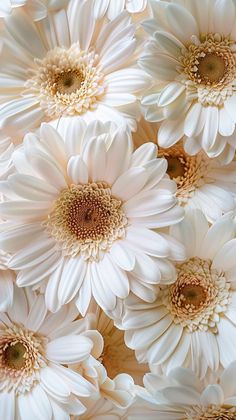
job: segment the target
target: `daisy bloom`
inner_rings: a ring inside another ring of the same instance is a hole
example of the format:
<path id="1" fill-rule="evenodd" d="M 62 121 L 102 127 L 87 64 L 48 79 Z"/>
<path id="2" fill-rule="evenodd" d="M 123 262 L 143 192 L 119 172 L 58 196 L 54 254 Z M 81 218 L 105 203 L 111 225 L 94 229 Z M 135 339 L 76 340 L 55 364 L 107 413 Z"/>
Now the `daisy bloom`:
<path id="1" fill-rule="evenodd" d="M 219 379 L 215 382 L 209 382 L 201 380 L 189 369 L 179 368 L 174 369 L 166 376 L 147 374 L 144 379 L 146 388 L 151 396 L 147 397 L 142 391 L 141 393 L 144 398 L 151 399 L 156 403 L 156 417 L 149 418 L 164 420 L 220 420 L 235 420 L 236 416 L 236 388 L 235 384 L 236 362 L 234 361 L 223 372 Z"/>
<path id="2" fill-rule="evenodd" d="M 32 19 L 36 21 L 40 20 L 46 17 L 49 10 L 56 10 L 60 8 L 65 7 L 70 0 L 1 0 L 0 7 L 0 17 L 5 17 L 9 16 L 12 12 L 14 8 L 17 8 L 23 6 Z"/>
<path id="3" fill-rule="evenodd" d="M 217 220 L 221 215 L 235 209 L 236 179 L 236 162 L 234 161 L 225 166 L 221 165 L 216 158 L 209 158 L 206 153 L 202 150 L 192 156 L 186 153 L 184 149 L 183 141 L 179 141 L 178 144 L 172 146 L 166 149 L 159 147 L 157 156 L 166 158 L 168 164 L 167 173 L 172 180 L 176 182 L 177 186 L 176 196 L 180 205 L 186 209 L 193 208 L 197 208 L 201 210 L 210 222 Z M 158 142 L 157 133 L 159 124 L 148 122 L 143 119 L 137 124 L 137 130 L 133 135 L 133 140 L 136 147 L 138 147 L 144 143 L 151 141 L 154 143 Z"/>
<path id="4" fill-rule="evenodd" d="M 153 77 L 154 85 L 143 98 L 143 104 L 146 108 L 146 118 L 151 121 L 164 121 L 161 125 L 159 132 L 159 146 L 167 148 L 178 142 L 185 135 L 184 147 L 188 153 L 195 154 L 202 148 L 210 157 L 218 157 L 225 163 L 233 159 L 236 147 L 235 123 L 236 89 L 235 79 L 236 67 L 236 5 L 233 0 L 206 0 L 174 1 L 151 1 L 153 17 L 144 23 L 144 27 L 151 37 L 147 44 L 140 60 L 140 65 Z"/>
<path id="5" fill-rule="evenodd" d="M 0 313 L 0 398 L 2 413 L 5 413 L 5 418 L 15 418 L 23 420 L 36 417 L 45 420 L 64 418 L 69 420 L 69 414 L 82 414 L 86 409 L 79 399 L 87 397 L 96 396 L 97 391 L 89 382 L 78 373 L 69 368 L 72 364 L 82 362 L 89 358 L 93 348 L 99 340 L 95 331 L 87 332 L 86 335 L 78 333 L 77 321 L 72 322 L 76 315 L 75 308 L 69 305 L 55 315 L 48 312 L 45 305 L 43 296 L 26 289 L 15 288 L 14 295 L 14 303 L 7 313 Z"/>
<path id="6" fill-rule="evenodd" d="M 82 120 L 70 119 L 64 139 L 49 125 L 43 124 L 40 131 L 40 139 L 34 134 L 30 134 L 25 137 L 24 146 L 14 152 L 13 159 L 17 172 L 1 183 L 1 188 L 8 200 L 0 205 L 0 215 L 9 222 L 0 239 L 0 248 L 12 254 L 9 264 L 10 268 L 20 270 L 17 280 L 18 287 L 29 285 L 37 288 L 44 284 L 46 304 L 50 310 L 55 311 L 75 298 L 80 313 L 85 314 L 92 295 L 103 309 L 112 309 L 116 304 L 116 297 L 126 298 L 131 290 L 144 298 L 150 288 L 174 269 L 167 258 L 184 260 L 184 247 L 159 229 L 178 222 L 183 219 L 183 211 L 176 204 L 174 183 L 165 176 L 166 164 L 165 159 L 156 159 L 156 147 L 152 143 L 144 145 L 133 153 L 130 134 L 119 128 L 111 134 L 111 124 L 91 123 L 87 126 Z M 128 272 L 134 272 L 137 280 L 129 280 Z M 71 281 L 68 286 L 68 275 Z"/>
<path id="7" fill-rule="evenodd" d="M 14 284 L 16 277 L 16 276 L 13 270 L 8 269 L 7 264 L 9 257 L 7 254 L 0 250 L 0 312 L 5 312 L 8 308 L 12 306 L 13 300 L 14 288 Z"/>
<path id="8" fill-rule="evenodd" d="M 129 13 L 133 14 L 137 14 L 141 13 L 145 11 L 147 7 L 147 0 L 96 0 L 95 5 L 95 14 L 97 17 L 101 17 L 105 14 L 107 15 L 108 19 L 112 20 L 122 13 L 123 10 L 127 10 Z"/>
<path id="9" fill-rule="evenodd" d="M 235 252 L 236 240 L 235 236 L 236 226 L 234 213 L 224 216 L 210 227 L 202 213 L 198 210 L 188 211 L 185 220 L 170 229 L 172 235 L 184 243 L 186 247 L 187 258 L 184 263 L 176 264 L 177 274 L 177 280 L 171 285 L 161 286 L 155 302 L 148 304 L 134 296 L 130 296 L 125 302 L 121 321 L 115 322 L 119 327 L 126 330 L 125 335 L 125 342 L 132 349 L 136 350 L 136 356 L 140 362 L 148 362 L 161 368 L 168 373 L 173 367 L 180 366 L 191 367 L 201 378 L 209 371 L 215 372 L 221 367 L 227 367 L 229 363 L 236 359 L 236 349 L 235 345 L 236 335 L 236 294 L 235 290 L 236 271 Z"/>
<path id="10" fill-rule="evenodd" d="M 137 56 L 136 51 L 135 27 L 132 23 L 128 13 L 124 12 L 115 19 L 109 23 L 105 19 L 94 19 L 94 0 L 74 0 L 67 11 L 51 12 L 50 17 L 36 23 L 20 8 L 11 16 L 6 19 L 6 30 L 2 55 L 0 85 L 1 100 L 0 113 L 0 127 L 7 132 L 10 126 L 12 130 L 26 132 L 33 127 L 37 127 L 41 121 L 47 121 L 64 116 L 82 116 L 87 120 L 117 121 L 117 125 L 135 127 L 135 119 L 139 114 L 137 99 L 140 92 L 150 84 L 150 77 L 136 65 Z"/>

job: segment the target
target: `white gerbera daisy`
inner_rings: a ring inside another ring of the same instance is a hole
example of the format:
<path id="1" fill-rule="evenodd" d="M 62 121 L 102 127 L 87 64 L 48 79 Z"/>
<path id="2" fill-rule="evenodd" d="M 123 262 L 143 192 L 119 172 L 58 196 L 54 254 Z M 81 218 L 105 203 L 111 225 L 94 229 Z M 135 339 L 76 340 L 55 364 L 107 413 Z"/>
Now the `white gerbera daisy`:
<path id="1" fill-rule="evenodd" d="M 155 419 L 168 420 L 236 420 L 236 387 L 235 383 L 236 363 L 234 360 L 224 371 L 217 382 L 213 382 L 201 381 L 191 370 L 182 368 L 175 368 L 167 376 L 163 376 L 151 374 L 147 374 L 144 379 L 145 385 L 150 395 L 146 394 L 140 389 L 143 398 L 151 399 L 156 406 L 156 415 Z"/>
<path id="2" fill-rule="evenodd" d="M 111 20 L 117 17 L 123 10 L 127 10 L 128 12 L 132 14 L 136 14 L 144 12 L 147 7 L 147 0 L 96 0 L 95 5 L 95 14 L 97 17 L 101 17 L 105 14 L 107 15 L 110 20 Z"/>
<path id="3" fill-rule="evenodd" d="M 122 322 L 117 321 L 117 325 L 126 330 L 125 337 L 126 344 L 131 348 L 136 350 L 136 355 L 139 361 L 146 362 L 159 366 L 166 372 L 177 366 L 191 367 L 202 378 L 208 370 L 216 372 L 221 366 L 225 367 L 232 361 L 236 359 L 236 294 L 235 289 L 236 273 L 235 250 L 236 245 L 235 232 L 235 219 L 233 214 L 229 214 L 223 217 L 209 228 L 207 220 L 199 210 L 190 211 L 183 222 L 170 229 L 173 236 L 177 238 L 185 244 L 187 252 L 187 260 L 183 263 L 176 265 L 177 273 L 177 279 L 174 284 L 161 287 L 155 303 L 145 303 L 136 297 L 130 296 L 125 302 Z"/>
<path id="4" fill-rule="evenodd" d="M 133 129 L 139 110 L 137 102 L 137 96 L 141 90 L 150 84 L 150 77 L 142 70 L 135 67 L 137 57 L 136 52 L 135 26 L 131 22 L 129 15 L 125 12 L 109 23 L 104 19 L 96 20 L 94 16 L 94 7 L 93 0 L 74 0 L 71 4 L 68 12 L 51 13 L 51 17 L 33 24 L 27 14 L 20 8 L 11 16 L 6 19 L 6 38 L 2 53 L 0 85 L 1 101 L 0 116 L 0 126 L 8 132 L 8 126 L 24 133 L 33 127 L 37 127 L 41 121 L 47 121 L 64 116 L 77 116 L 81 115 L 87 120 L 99 119 L 103 121 L 115 120 L 119 126 L 129 124 Z"/>
<path id="5" fill-rule="evenodd" d="M 177 144 L 172 146 L 167 149 L 162 148 L 158 148 L 158 157 L 165 157 L 168 163 L 167 174 L 176 182 L 177 186 L 176 196 L 180 205 L 186 209 L 191 208 L 196 208 L 201 209 L 210 222 L 217 220 L 221 215 L 229 211 L 234 210 L 235 206 L 236 182 L 236 161 L 232 162 L 225 166 L 220 165 L 216 158 L 209 158 L 202 149 L 196 155 L 192 156 L 185 152 L 182 140 Z M 153 143 L 157 143 L 157 134 L 159 123 L 151 123 L 142 119 L 138 124 L 137 130 L 133 135 L 133 140 L 136 148 L 146 142 L 152 141 Z"/>
<path id="6" fill-rule="evenodd" d="M 8 269 L 7 264 L 9 257 L 9 256 L 2 251 L 0 249 L 0 312 L 5 312 L 8 308 L 12 306 L 13 300 L 14 288 L 14 284 L 16 277 L 16 276 L 13 270 Z"/>
<path id="7" fill-rule="evenodd" d="M 236 12 L 236 5 L 233 0 L 206 0 L 196 1 L 175 0 L 171 1 L 152 1 L 153 18 L 144 22 L 144 27 L 152 36 L 144 52 L 139 64 L 154 78 L 155 86 L 144 96 L 143 105 L 147 107 L 146 118 L 151 121 L 160 121 L 165 120 L 161 125 L 159 132 L 159 146 L 164 147 L 170 147 L 186 135 L 185 146 L 187 151 L 197 152 L 202 148 L 211 157 L 220 157 L 224 163 L 233 159 L 236 146 L 235 122 L 236 88 L 235 78 L 236 68 L 236 26 L 235 22 Z"/>
<path id="8" fill-rule="evenodd" d="M 32 134 L 26 136 L 23 147 L 14 152 L 13 160 L 18 172 L 1 184 L 2 191 L 10 200 L 0 204 L 0 215 L 10 222 L 0 238 L 0 246 L 12 255 L 8 267 L 20 270 L 17 281 L 18 286 L 30 285 L 38 288 L 44 282 L 46 289 L 46 305 L 53 311 L 75 298 L 79 311 L 84 314 L 93 295 L 101 308 L 112 309 L 116 304 L 116 297 L 126 298 L 130 290 L 145 299 L 149 300 L 150 290 L 171 272 L 173 283 L 175 273 L 168 259 L 184 259 L 184 248 L 169 236 L 154 230 L 176 223 L 183 218 L 183 210 L 176 205 L 175 184 L 165 176 L 166 165 L 165 159 L 156 159 L 156 148 L 152 143 L 144 145 L 133 153 L 129 134 L 119 129 L 111 133 L 111 126 L 95 122 L 87 125 L 81 120 L 71 119 L 68 124 L 64 141 L 50 125 L 42 125 L 39 138 Z M 134 271 L 136 279 L 129 279 L 127 274 Z"/>
<path id="9" fill-rule="evenodd" d="M 14 295 L 14 303 L 7 313 L 0 313 L 0 391 L 1 413 L 5 414 L 5 418 L 16 418 L 20 420 L 31 419 L 35 417 L 46 420 L 64 418 L 69 420 L 69 414 L 81 414 L 86 410 L 80 399 L 98 394 L 96 388 L 78 373 L 69 368 L 72 364 L 85 362 L 90 356 L 92 350 L 100 340 L 100 335 L 94 331 L 83 333 L 78 333 L 78 322 L 72 322 L 76 314 L 75 308 L 68 306 L 64 308 L 55 315 L 47 312 L 42 294 L 38 296 L 29 290 L 15 288 Z"/>
<path id="10" fill-rule="evenodd" d="M 48 10 L 56 10 L 60 8 L 64 7 L 68 4 L 69 0 L 1 0 L 0 5 L 0 17 L 5 17 L 9 16 L 14 8 L 23 7 L 32 18 L 36 21 L 40 20 L 46 17 Z"/>

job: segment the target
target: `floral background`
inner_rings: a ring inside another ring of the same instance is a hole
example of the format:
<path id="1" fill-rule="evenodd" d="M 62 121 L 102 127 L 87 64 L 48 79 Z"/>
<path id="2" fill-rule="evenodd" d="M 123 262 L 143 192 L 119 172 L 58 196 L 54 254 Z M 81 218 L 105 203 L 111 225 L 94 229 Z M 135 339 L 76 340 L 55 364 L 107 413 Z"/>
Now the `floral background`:
<path id="1" fill-rule="evenodd" d="M 0 5 L 0 420 L 145 420 L 236 420 L 236 129 L 236 0 L 1 0 Z"/>

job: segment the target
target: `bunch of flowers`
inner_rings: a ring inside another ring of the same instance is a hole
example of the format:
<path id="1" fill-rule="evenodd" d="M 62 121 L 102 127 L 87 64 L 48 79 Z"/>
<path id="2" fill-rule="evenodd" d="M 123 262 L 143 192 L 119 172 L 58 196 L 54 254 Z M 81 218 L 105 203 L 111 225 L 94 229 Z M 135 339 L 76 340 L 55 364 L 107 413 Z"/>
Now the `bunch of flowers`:
<path id="1" fill-rule="evenodd" d="M 0 9 L 0 373 L 0 420 L 144 420 L 236 420 L 236 147 L 236 0 L 1 0 Z"/>

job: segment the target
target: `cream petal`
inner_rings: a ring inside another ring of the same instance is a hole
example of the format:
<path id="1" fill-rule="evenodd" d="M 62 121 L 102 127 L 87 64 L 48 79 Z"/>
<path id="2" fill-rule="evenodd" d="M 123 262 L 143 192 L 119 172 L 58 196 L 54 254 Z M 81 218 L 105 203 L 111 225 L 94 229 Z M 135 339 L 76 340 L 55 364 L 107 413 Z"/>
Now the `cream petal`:
<path id="1" fill-rule="evenodd" d="M 234 380 L 236 372 L 236 362 L 232 362 L 227 369 L 225 369 L 221 376 L 220 380 L 220 384 L 224 392 L 225 398 L 234 397 L 236 394 L 236 384 Z"/>
<path id="2" fill-rule="evenodd" d="M 177 4 L 169 4 L 166 10 L 166 16 L 169 24 L 175 37 L 185 44 L 191 41 L 192 35 L 198 35 L 199 33 L 197 23 L 194 17 L 189 13 L 187 9 Z"/>
<path id="3" fill-rule="evenodd" d="M 6 25 L 7 29 L 18 45 L 18 47 L 22 48 L 26 51 L 24 53 L 30 54 L 34 57 L 42 58 L 46 55 L 46 51 L 44 46 L 35 28 L 30 19 L 26 19 L 24 13 L 18 8 L 17 13 L 13 13 L 11 16 L 6 19 Z"/>
<path id="4" fill-rule="evenodd" d="M 58 292 L 58 300 L 62 306 L 63 305 L 69 303 L 76 295 L 84 279 L 86 271 L 86 265 L 83 258 L 75 257 L 74 258 L 68 259 L 64 264 L 59 284 L 57 294 Z"/>
<path id="5" fill-rule="evenodd" d="M 235 259 L 236 245 L 236 239 L 234 238 L 224 244 L 220 250 L 215 255 L 212 263 L 212 267 L 215 268 L 226 271 L 234 267 L 235 267 L 236 263 Z"/>
<path id="6" fill-rule="evenodd" d="M 86 359 L 89 355 L 93 346 L 93 344 L 90 339 L 82 336 L 72 335 L 67 335 L 69 336 L 61 337 L 57 338 L 49 342 L 46 346 L 46 351 L 47 357 L 50 361 L 62 364 L 71 364 L 78 363 Z"/>
<path id="7" fill-rule="evenodd" d="M 52 410 L 51 406 L 50 401 L 46 393 L 41 386 L 37 385 L 30 392 L 25 394 L 21 396 L 21 401 L 20 406 L 22 409 L 23 418 L 25 418 L 25 413 L 27 417 L 29 415 L 28 419 L 33 418 L 37 420 L 41 420 L 50 419 L 52 415 Z M 24 410 L 24 415 L 23 413 Z"/>
<path id="8" fill-rule="evenodd" d="M 148 350 L 147 355 L 150 364 L 156 364 L 154 363 L 160 364 L 166 361 L 170 356 L 174 357 L 174 352 L 182 336 L 183 332 L 183 327 L 180 325 L 172 323 L 166 331 L 159 337 L 153 343 Z"/>
<path id="9" fill-rule="evenodd" d="M 142 189 L 146 182 L 148 178 L 147 172 L 144 168 L 140 167 L 131 168 L 120 176 L 112 186 L 112 193 L 116 196 L 120 198 L 124 201 L 126 201 L 137 195 Z"/>
<path id="10" fill-rule="evenodd" d="M 0 271 L 0 312 L 6 312 L 9 307 L 12 306 L 13 300 L 13 277 L 7 275 L 7 271 Z"/>
<path id="11" fill-rule="evenodd" d="M 161 391 L 163 395 L 169 401 L 173 404 L 186 405 L 190 406 L 194 405 L 199 405 L 200 401 L 199 394 L 191 388 L 182 386 L 183 387 L 176 387 L 172 386 L 174 387 L 167 387 Z"/>
<path id="12" fill-rule="evenodd" d="M 43 388 L 46 392 L 48 394 L 53 397 L 53 398 L 62 402 L 67 402 L 69 398 L 70 394 L 70 390 L 68 384 L 58 375 L 56 371 L 54 371 L 53 366 L 48 366 L 40 370 L 40 380 Z"/>
<path id="13" fill-rule="evenodd" d="M 82 316 L 85 316 L 86 313 L 92 297 L 91 282 L 90 270 L 88 268 L 86 274 L 86 275 L 81 287 L 79 291 L 79 295 L 77 300 L 76 301 L 76 305 L 78 309 Z"/>
<path id="14" fill-rule="evenodd" d="M 3 419 L 6 420 L 15 420 L 15 397 L 14 392 L 2 392 L 1 390 L 0 396 L 0 400 L 1 414 Z"/>
<path id="15" fill-rule="evenodd" d="M 85 378 L 78 373 L 69 369 L 59 365 L 58 366 L 54 365 L 54 371 L 57 372 L 60 377 L 63 378 L 70 388 L 73 393 L 81 397 L 88 397 L 92 395 L 90 394 L 95 394 L 96 390 Z"/>
<path id="16" fill-rule="evenodd" d="M 81 156 L 72 156 L 69 161 L 68 163 L 67 170 L 68 174 L 74 184 L 84 184 L 88 183 L 88 170 L 87 166 Z"/>
<path id="17" fill-rule="evenodd" d="M 223 404 L 224 400 L 224 394 L 220 385 L 215 384 L 213 385 L 208 385 L 201 395 L 201 404 L 208 407 L 209 406 L 213 405 L 220 406 Z"/>
<path id="18" fill-rule="evenodd" d="M 132 248 L 138 251 L 142 250 L 144 252 L 152 256 L 159 257 L 167 257 L 169 253 L 169 249 L 168 242 L 159 234 L 151 230 L 135 226 L 130 226 L 127 232 L 126 239 Z"/>
<path id="19" fill-rule="evenodd" d="M 176 82 L 171 82 L 173 83 L 169 83 L 162 91 L 159 98 L 158 105 L 162 107 L 167 106 L 171 103 L 175 101 L 185 90 L 186 89 L 185 86 L 180 83 Z"/>
<path id="20" fill-rule="evenodd" d="M 113 245 L 110 251 L 110 254 L 115 264 L 117 264 L 121 269 L 129 271 L 133 270 L 135 263 L 135 255 L 126 245 L 123 241 L 116 241 Z"/>
<path id="21" fill-rule="evenodd" d="M 43 323 L 45 319 L 47 312 L 47 308 L 46 308 L 43 295 L 40 295 L 36 297 L 32 306 L 29 313 L 25 323 L 26 328 L 33 331 L 38 331 Z"/>
<path id="22" fill-rule="evenodd" d="M 213 12 L 213 16 L 214 28 L 215 32 L 227 36 L 230 34 L 235 23 L 235 6 L 232 0 L 216 0 L 214 5 Z"/>
<path id="23" fill-rule="evenodd" d="M 231 323 L 228 319 L 224 317 L 223 316 L 218 324 L 218 333 L 216 337 L 218 343 L 220 355 L 220 361 L 224 368 L 226 368 L 229 364 L 235 360 L 236 360 L 236 349 L 234 343 L 234 342 L 236 335 L 236 326 Z"/>
<path id="24" fill-rule="evenodd" d="M 172 121 L 166 121 L 161 124 L 158 134 L 158 143 L 160 147 L 170 147 L 183 137 L 184 133 L 184 123 L 183 118 Z"/>

